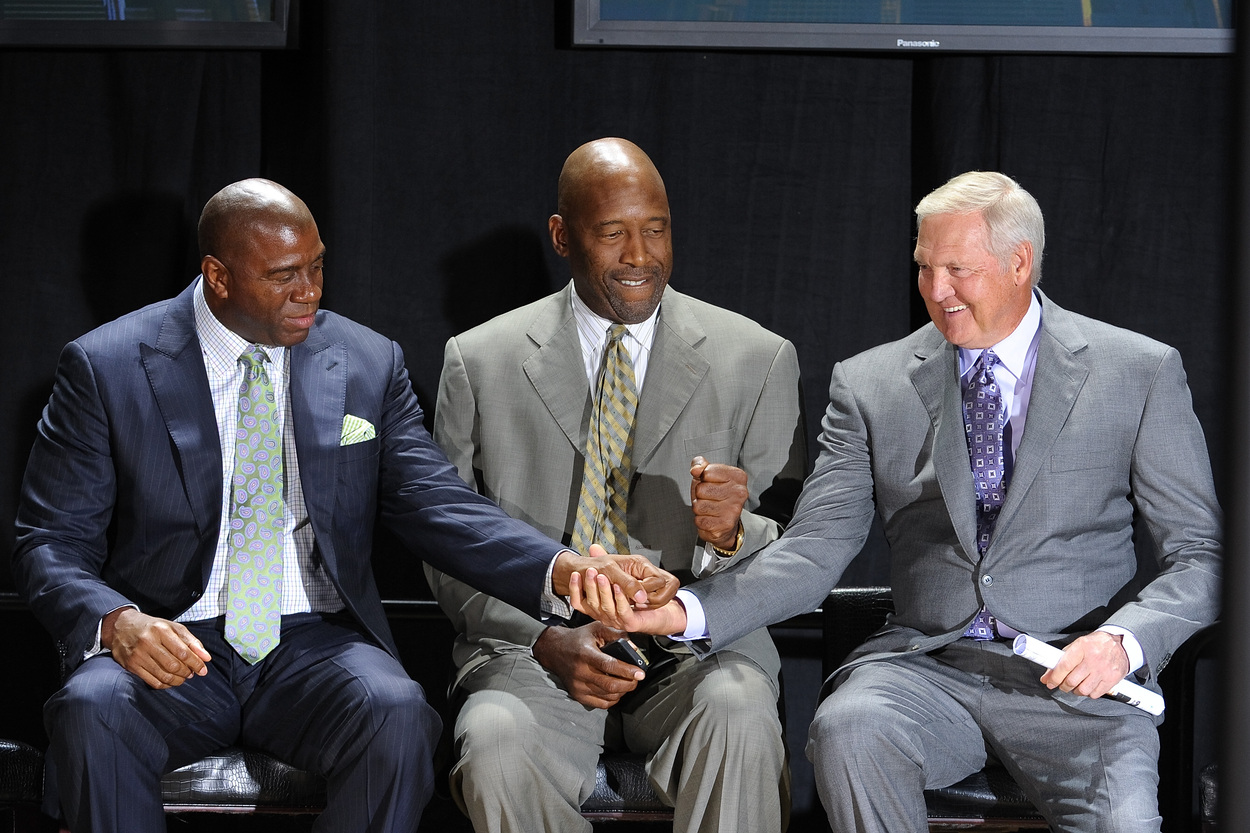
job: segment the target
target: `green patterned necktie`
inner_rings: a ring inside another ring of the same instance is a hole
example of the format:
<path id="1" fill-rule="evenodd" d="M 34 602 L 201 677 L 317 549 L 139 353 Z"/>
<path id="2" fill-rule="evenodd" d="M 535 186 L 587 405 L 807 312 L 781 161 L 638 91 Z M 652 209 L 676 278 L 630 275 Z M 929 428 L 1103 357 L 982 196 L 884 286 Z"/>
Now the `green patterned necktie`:
<path id="1" fill-rule="evenodd" d="M 274 390 L 264 363 L 268 358 L 260 347 L 253 345 L 239 357 L 244 366 L 244 379 L 240 392 L 233 479 L 231 483 L 227 606 L 225 628 L 226 641 L 249 663 L 259 662 L 280 642 L 283 554 L 283 475 L 282 442 Z"/>
<path id="2" fill-rule="evenodd" d="M 585 454 L 583 481 L 571 543 L 575 551 L 585 554 L 592 543 L 600 543 L 611 553 L 629 552 L 626 522 L 627 497 L 632 470 L 631 460 L 634 423 L 638 397 L 631 357 L 621 342 L 627 327 L 617 323 L 609 329 L 607 346 L 592 409 Z"/>

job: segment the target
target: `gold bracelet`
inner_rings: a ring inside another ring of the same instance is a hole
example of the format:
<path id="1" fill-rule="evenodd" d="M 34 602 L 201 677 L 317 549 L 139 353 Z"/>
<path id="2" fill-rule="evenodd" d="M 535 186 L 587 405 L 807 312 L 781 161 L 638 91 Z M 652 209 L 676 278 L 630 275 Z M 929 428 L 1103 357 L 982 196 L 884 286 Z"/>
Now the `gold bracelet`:
<path id="1" fill-rule="evenodd" d="M 739 551 L 742 546 L 744 538 L 744 528 L 740 521 L 737 530 L 737 535 L 732 551 L 727 551 L 722 549 L 715 544 L 712 545 L 713 550 L 719 555 L 723 557 L 732 557 Z"/>

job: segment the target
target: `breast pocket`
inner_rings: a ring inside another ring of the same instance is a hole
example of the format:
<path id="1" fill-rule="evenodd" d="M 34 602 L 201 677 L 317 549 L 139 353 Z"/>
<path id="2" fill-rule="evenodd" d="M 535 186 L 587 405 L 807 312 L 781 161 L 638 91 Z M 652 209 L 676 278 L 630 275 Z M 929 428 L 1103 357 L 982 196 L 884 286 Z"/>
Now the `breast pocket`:
<path id="1" fill-rule="evenodd" d="M 340 446 L 337 458 L 339 466 L 357 461 L 377 458 L 380 452 L 380 439 L 375 437 L 370 439 L 344 446 Z"/>
<path id="2" fill-rule="evenodd" d="M 710 463 L 734 464 L 736 459 L 735 440 L 735 432 L 732 428 L 685 440 L 685 452 L 687 457 L 702 456 Z"/>
<path id="3" fill-rule="evenodd" d="M 1068 452 L 1053 454 L 1050 459 L 1050 472 L 1056 473 L 1109 468 L 1114 464 L 1115 456 L 1114 452 L 1104 451 L 1084 450 L 1077 452 L 1068 451 Z"/>

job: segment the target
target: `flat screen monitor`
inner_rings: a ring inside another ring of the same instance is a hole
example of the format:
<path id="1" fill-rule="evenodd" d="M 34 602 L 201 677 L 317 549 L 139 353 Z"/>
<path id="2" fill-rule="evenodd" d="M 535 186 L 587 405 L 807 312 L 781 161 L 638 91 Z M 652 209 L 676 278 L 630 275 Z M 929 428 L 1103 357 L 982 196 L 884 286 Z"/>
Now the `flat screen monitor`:
<path id="1" fill-rule="evenodd" d="M 209 48 L 279 49 L 294 46 L 296 0 L 0 0 L 0 46 L 38 47 Z"/>
<path id="2" fill-rule="evenodd" d="M 936 52 L 1231 53 L 1234 47 L 1234 0 L 573 0 L 574 45 L 633 47 L 862 50 L 916 53 Z"/>

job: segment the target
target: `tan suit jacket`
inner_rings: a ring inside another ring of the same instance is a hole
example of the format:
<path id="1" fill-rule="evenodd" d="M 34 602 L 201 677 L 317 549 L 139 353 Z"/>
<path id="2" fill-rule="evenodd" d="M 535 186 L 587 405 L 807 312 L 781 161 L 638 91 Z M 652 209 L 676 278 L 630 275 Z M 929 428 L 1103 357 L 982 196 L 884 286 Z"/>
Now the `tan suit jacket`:
<path id="1" fill-rule="evenodd" d="M 635 473 L 628 498 L 628 526 L 632 553 L 644 554 L 688 583 L 693 580 L 696 551 L 702 550 L 690 506 L 690 462 L 695 455 L 741 467 L 748 473 L 750 498 L 742 517 L 746 539 L 734 562 L 778 537 L 802 482 L 806 460 L 798 365 L 794 345 L 746 318 L 669 289 L 663 297 L 653 347 L 637 410 L 634 446 Z M 504 314 L 447 342 L 433 434 L 464 479 L 511 514 L 558 540 L 568 542 L 580 489 L 590 403 L 589 388 L 570 302 L 571 285 L 546 298 Z M 428 567 L 426 573 L 437 599 L 459 632 L 453 656 L 462 676 L 496 652 L 528 651 L 545 626 L 515 609 Z M 765 628 L 758 628 L 737 638 L 730 648 L 751 658 L 775 678 L 780 661 Z"/>

